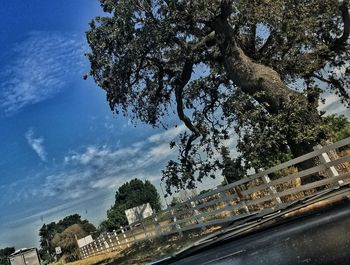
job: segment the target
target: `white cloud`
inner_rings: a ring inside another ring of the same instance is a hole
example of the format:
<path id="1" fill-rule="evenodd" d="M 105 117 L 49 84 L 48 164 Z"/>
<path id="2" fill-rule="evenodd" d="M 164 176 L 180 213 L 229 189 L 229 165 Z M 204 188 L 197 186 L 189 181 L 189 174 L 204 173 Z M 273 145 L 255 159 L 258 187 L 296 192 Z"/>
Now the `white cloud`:
<path id="1" fill-rule="evenodd" d="M 326 111 L 326 115 L 337 114 L 343 114 L 348 117 L 350 117 L 350 111 L 349 109 L 345 107 L 343 103 L 341 103 L 340 99 L 337 95 L 328 93 L 325 93 L 323 96 L 324 100 L 325 98 L 325 102 L 324 104 L 320 102 L 319 109 L 319 110 Z"/>
<path id="2" fill-rule="evenodd" d="M 161 133 L 155 134 L 149 137 L 148 140 L 148 141 L 152 142 L 167 141 L 173 140 L 175 138 L 179 136 L 179 134 L 184 132 L 186 128 L 185 125 L 181 124 L 181 125 L 167 130 Z"/>
<path id="3" fill-rule="evenodd" d="M 149 149 L 148 155 L 151 157 L 157 158 L 164 157 L 169 157 L 174 151 L 171 149 L 170 148 L 169 143 L 164 143 L 157 146 L 156 146 L 150 150 Z"/>
<path id="4" fill-rule="evenodd" d="M 166 161 L 177 156 L 177 152 L 169 148 L 169 140 L 175 139 L 179 134 L 185 130 L 185 126 L 181 126 L 150 136 L 146 140 L 133 143 L 132 145 L 120 148 L 118 145 L 114 147 L 103 145 L 102 146 L 92 145 L 88 146 L 83 150 L 79 152 L 71 152 L 64 157 L 64 168 L 63 172 L 45 177 L 43 183 L 39 188 L 41 191 L 41 196 L 48 197 L 58 197 L 62 199 L 73 199 L 85 196 L 93 191 L 107 189 L 111 189 L 115 190 L 119 185 L 132 178 L 144 178 L 148 179 L 159 180 L 160 176 L 160 171 L 164 168 Z"/>
<path id="5" fill-rule="evenodd" d="M 29 205 L 28 210 L 20 211 L 14 220 L 3 217 L 0 221 L 7 230 L 27 225 L 33 230 L 34 224 L 39 230 L 44 217 L 44 222 L 55 221 L 69 214 L 82 212 L 88 209 L 91 214 L 88 218 L 98 223 L 105 215 L 106 210 L 113 204 L 113 194 L 120 185 L 133 178 L 146 179 L 151 181 L 157 186 L 161 176 L 161 171 L 168 160 L 173 158 L 177 155 L 177 151 L 171 150 L 168 143 L 169 139 L 175 139 L 184 129 L 179 129 L 162 132 L 128 146 L 122 147 L 118 144 L 114 146 L 100 145 L 90 145 L 79 151 L 69 152 L 64 158 L 61 164 L 56 167 L 50 172 L 42 172 L 17 181 L 9 185 L 0 185 L 0 207 L 6 208 L 10 203 L 12 207 Z M 26 138 L 42 147 L 44 139 L 36 136 L 31 128 L 26 134 Z M 37 148 L 37 150 L 45 151 L 45 148 Z"/>
<path id="6" fill-rule="evenodd" d="M 132 157 L 136 155 L 140 150 L 140 146 L 135 146 L 118 149 L 110 148 L 112 147 L 102 146 L 88 146 L 85 151 L 80 153 L 74 152 L 69 155 L 65 156 L 64 160 L 67 164 L 74 163 L 84 165 L 92 165 L 96 166 L 103 165 L 108 161 L 114 160 L 119 158 L 121 159 L 125 157 Z"/>
<path id="7" fill-rule="evenodd" d="M 64 158 L 61 164 L 56 167 L 49 173 L 42 172 L 34 178 L 29 177 L 18 182 L 14 182 L 13 185 L 0 186 L 0 201 L 4 202 L 0 206 L 6 206 L 6 204 L 17 204 L 21 202 L 33 202 L 45 201 L 50 202 L 54 201 L 56 205 L 66 205 L 62 208 L 68 207 L 69 202 L 75 202 L 94 197 L 97 199 L 104 194 L 113 194 L 118 187 L 127 181 L 133 178 L 148 179 L 156 184 L 161 177 L 161 170 L 165 168 L 166 162 L 170 159 L 174 159 L 177 155 L 177 151 L 170 149 L 168 141 L 177 137 L 185 129 L 181 127 L 175 130 L 169 130 L 152 136 L 128 146 L 122 147 L 119 145 L 112 146 L 102 145 L 91 145 L 86 147 L 82 150 L 68 153 Z M 41 159 L 46 159 L 46 155 L 42 137 L 35 137 L 33 130 L 29 130 L 26 134 L 26 137 L 37 154 L 43 154 Z M 36 216 L 40 215 L 37 210 L 33 210 L 31 214 Z M 60 207 L 59 212 L 64 211 Z M 7 200 L 11 197 L 11 201 Z"/>
<path id="8" fill-rule="evenodd" d="M 42 177 L 40 183 L 27 190 L 20 195 L 14 196 L 18 202 L 24 196 L 30 197 L 54 199 L 61 201 L 80 199 L 91 194 L 96 194 L 100 192 L 105 192 L 114 191 L 125 182 L 133 178 L 147 179 L 158 182 L 161 177 L 161 171 L 170 159 L 174 159 L 177 155 L 177 151 L 169 148 L 169 141 L 175 139 L 186 129 L 182 126 L 155 134 L 143 140 L 121 148 L 119 144 L 114 146 L 100 145 L 90 145 L 79 151 L 70 152 L 64 157 L 62 165 L 57 168 L 52 173 Z M 227 145 L 235 145 L 234 138 Z M 33 131 L 28 134 L 33 137 Z M 12 190 L 16 190 L 15 186 Z"/>
<path id="9" fill-rule="evenodd" d="M 154 181 L 158 181 L 161 176 L 161 171 L 169 159 L 175 158 L 177 152 L 169 148 L 168 140 L 177 136 L 184 129 L 178 129 L 156 134 L 142 141 L 136 142 L 129 146 L 122 147 L 118 144 L 114 146 L 100 145 L 92 145 L 88 146 L 81 151 L 69 152 L 63 159 L 62 164 L 58 165 L 49 173 L 41 172 L 34 178 L 29 178 L 4 186 L 0 186 L 0 203 L 2 200 L 2 207 L 6 204 L 14 204 L 23 200 L 27 201 L 33 199 L 54 199 L 58 202 L 80 199 L 93 194 L 114 190 L 126 181 L 135 178 L 148 179 Z M 29 129 L 25 135 L 28 143 L 42 161 L 47 161 L 47 154 L 44 144 L 44 138 L 36 136 L 33 129 Z"/>
<path id="10" fill-rule="evenodd" d="M 0 115 L 12 115 L 27 106 L 41 102 L 52 97 L 60 92 L 74 74 L 78 76 L 81 71 L 84 60 L 83 57 L 84 50 L 83 40 L 75 35 L 71 34 L 56 32 L 44 32 L 36 31 L 30 33 L 27 39 L 16 46 L 11 55 L 14 59 L 7 65 L 3 65 L 2 72 L 0 75 L 2 81 L 0 85 Z"/>
<path id="11" fill-rule="evenodd" d="M 46 161 L 47 159 L 47 153 L 44 146 L 44 138 L 42 137 L 37 137 L 37 139 L 34 135 L 33 129 L 29 129 L 25 134 L 25 138 L 26 138 L 29 145 L 39 157 L 42 161 Z"/>
<path id="12" fill-rule="evenodd" d="M 345 76 L 346 75 L 346 71 L 350 66 L 350 62 L 345 62 L 344 64 L 339 67 L 333 67 L 333 69 L 334 73 L 337 78 L 341 78 Z"/>

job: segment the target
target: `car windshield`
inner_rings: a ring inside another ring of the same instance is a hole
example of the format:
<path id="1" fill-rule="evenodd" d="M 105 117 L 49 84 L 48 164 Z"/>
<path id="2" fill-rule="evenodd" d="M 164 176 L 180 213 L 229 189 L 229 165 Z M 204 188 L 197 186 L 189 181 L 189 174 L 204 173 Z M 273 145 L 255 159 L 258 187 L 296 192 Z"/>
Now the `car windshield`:
<path id="1" fill-rule="evenodd" d="M 140 264 L 349 264 L 350 256 L 349 213 L 345 206 L 349 197 L 350 173 L 350 17 L 348 0 L 274 0 L 245 1 L 239 0 L 60 0 L 0 1 L 0 167 L 0 265 L 51 265 Z"/>

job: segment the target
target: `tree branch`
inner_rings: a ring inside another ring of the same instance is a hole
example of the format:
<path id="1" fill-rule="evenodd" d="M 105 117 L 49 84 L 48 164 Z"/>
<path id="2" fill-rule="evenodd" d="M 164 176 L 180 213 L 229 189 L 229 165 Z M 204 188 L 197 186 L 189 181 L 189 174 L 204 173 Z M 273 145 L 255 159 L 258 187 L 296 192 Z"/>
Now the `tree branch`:
<path id="1" fill-rule="evenodd" d="M 191 46 L 192 51 L 194 52 L 204 47 L 210 47 L 214 45 L 215 43 L 215 32 L 213 31 L 211 32 L 200 40 L 200 41 L 196 43 Z"/>
<path id="2" fill-rule="evenodd" d="M 233 12 L 233 8 L 232 5 L 233 1 L 231 0 L 222 0 L 220 7 L 221 11 L 220 16 L 224 17 L 223 18 L 223 19 L 227 19 L 231 14 Z"/>
<path id="3" fill-rule="evenodd" d="M 337 39 L 334 44 L 333 49 L 338 49 L 348 40 L 350 33 L 350 23 L 349 4 L 349 0 L 344 0 L 340 8 L 340 10 L 342 14 L 342 18 L 344 26 L 343 32 L 342 36 Z"/>
<path id="4" fill-rule="evenodd" d="M 189 129 L 196 135 L 200 135 L 200 133 L 197 127 L 193 125 L 189 117 L 184 113 L 183 94 L 183 89 L 190 79 L 192 74 L 193 64 L 194 63 L 190 60 L 186 60 L 182 70 L 181 77 L 175 80 L 175 96 L 177 107 L 177 112 L 178 116 L 180 119 L 186 126 Z"/>
<path id="5" fill-rule="evenodd" d="M 274 33 L 275 32 L 271 31 L 269 36 L 266 40 L 262 47 L 258 50 L 258 54 L 262 55 L 263 54 L 266 52 L 269 47 L 273 42 L 274 38 Z"/>
<path id="6" fill-rule="evenodd" d="M 335 80 L 337 79 L 331 77 L 331 79 L 327 79 L 323 77 L 316 74 L 313 74 L 312 77 L 316 78 L 323 82 L 327 83 L 331 85 L 337 89 L 338 89 L 339 94 L 345 99 L 348 100 L 350 99 L 350 97 L 348 93 L 344 88 L 339 80 Z"/>
<path id="7" fill-rule="evenodd" d="M 192 133 L 187 140 L 185 148 L 181 153 L 186 165 L 188 162 L 188 155 L 192 147 L 194 141 L 200 136 L 200 132 L 197 126 L 193 124 L 188 116 L 184 113 L 183 94 L 183 90 L 185 86 L 189 81 L 191 77 L 192 73 L 193 65 L 193 61 L 188 59 L 187 59 L 184 65 L 182 70 L 181 77 L 175 80 L 175 94 L 177 109 L 177 113 L 179 118 Z"/>
<path id="8" fill-rule="evenodd" d="M 311 75 L 311 77 L 317 78 L 319 80 L 323 82 L 331 84 L 331 82 L 323 77 L 318 75 L 314 73 L 314 74 Z"/>
<path id="9" fill-rule="evenodd" d="M 254 55 L 256 52 L 256 34 L 257 26 L 255 22 L 254 24 L 252 24 L 250 28 L 251 28 L 251 32 L 249 33 L 251 33 L 249 37 L 250 38 L 249 43 L 249 48 Z"/>

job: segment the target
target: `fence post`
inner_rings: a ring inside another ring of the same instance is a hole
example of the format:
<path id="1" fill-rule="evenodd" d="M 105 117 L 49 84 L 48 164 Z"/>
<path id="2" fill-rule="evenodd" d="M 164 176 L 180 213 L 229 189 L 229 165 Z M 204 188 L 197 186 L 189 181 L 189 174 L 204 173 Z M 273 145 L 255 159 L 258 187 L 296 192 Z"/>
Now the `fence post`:
<path id="1" fill-rule="evenodd" d="M 133 241 L 136 241 L 136 237 L 134 231 L 136 230 L 135 227 L 137 226 L 134 226 L 134 230 L 132 226 L 130 226 L 130 234 L 132 235 L 133 239 Z"/>
<path id="2" fill-rule="evenodd" d="M 99 240 L 97 237 L 96 242 L 96 253 L 97 255 L 100 251 Z"/>
<path id="3" fill-rule="evenodd" d="M 109 246 L 108 242 L 105 237 L 104 235 L 103 237 L 102 240 L 103 238 L 103 243 L 106 251 L 108 252 L 109 250 Z"/>
<path id="4" fill-rule="evenodd" d="M 163 235 L 164 234 L 161 227 L 160 222 L 159 222 L 157 217 L 154 217 L 154 221 L 157 228 L 156 229 L 158 230 L 158 234 Z"/>
<path id="5" fill-rule="evenodd" d="M 147 232 L 145 231 L 147 231 L 143 221 L 143 219 L 141 219 L 140 223 L 141 221 L 141 225 L 145 236 L 145 240 L 148 236 L 147 235 Z"/>
<path id="6" fill-rule="evenodd" d="M 225 191 L 221 191 L 219 194 L 219 196 L 224 202 L 225 207 L 229 207 L 233 208 L 234 207 L 232 201 L 229 200 L 229 196 Z M 235 215 L 237 214 L 234 212 L 234 209 L 231 209 L 232 210 L 229 210 L 231 216 L 233 212 L 234 216 Z M 229 192 L 228 190 L 227 192 Z"/>
<path id="7" fill-rule="evenodd" d="M 98 251 L 96 239 L 95 238 L 94 244 L 93 248 L 94 246 L 94 254 Z"/>
<path id="8" fill-rule="evenodd" d="M 82 256 L 83 259 L 86 258 L 87 254 L 87 246 L 85 246 L 81 248 Z"/>
<path id="9" fill-rule="evenodd" d="M 99 237 L 98 239 L 98 243 L 100 248 L 100 252 L 102 252 L 103 251 L 103 247 L 101 243 L 101 238 Z"/>
<path id="10" fill-rule="evenodd" d="M 88 255 L 88 248 L 89 247 L 85 246 L 83 248 L 83 255 L 85 259 Z"/>
<path id="11" fill-rule="evenodd" d="M 122 226 L 120 228 L 123 235 L 124 239 L 127 244 L 128 249 L 130 246 L 129 242 L 128 244 L 128 239 L 126 237 L 125 231 L 124 230 Z"/>
<path id="12" fill-rule="evenodd" d="M 197 205 L 195 201 L 191 201 L 190 203 L 192 208 L 195 208 L 193 209 L 195 220 L 196 218 L 196 221 L 198 224 L 203 222 L 204 218 L 204 217 L 197 218 L 199 217 L 196 216 L 200 214 L 198 210 L 196 209 L 195 209 Z"/>
<path id="13" fill-rule="evenodd" d="M 336 177 L 340 175 L 334 166 L 332 166 L 328 168 L 327 167 L 326 171 L 330 178 Z M 327 153 L 323 153 L 319 155 L 320 162 L 323 164 L 325 164 L 331 161 Z M 314 150 L 318 150 L 322 149 L 322 146 L 319 144 L 313 147 Z M 343 185 L 344 181 L 343 180 L 339 180 L 338 183 L 339 186 Z"/>
<path id="14" fill-rule="evenodd" d="M 108 239 L 109 242 L 112 248 L 112 252 L 113 251 L 115 250 L 113 241 L 112 241 L 110 233 L 107 233 Z"/>
<path id="15" fill-rule="evenodd" d="M 85 259 L 88 255 L 88 247 L 86 244 L 84 247 L 84 252 L 83 250 L 84 255 L 84 257 Z"/>
<path id="16" fill-rule="evenodd" d="M 237 187 L 234 187 L 235 193 L 237 194 L 238 202 L 240 202 L 242 205 L 245 211 L 249 214 L 250 214 L 250 212 L 248 207 L 246 203 L 245 204 L 245 199 L 240 190 L 239 187 L 235 186 Z"/>
<path id="17" fill-rule="evenodd" d="M 85 258 L 84 247 L 80 248 L 79 249 L 81 259 L 84 259 Z"/>
<path id="18" fill-rule="evenodd" d="M 277 202 L 277 206 L 279 204 L 282 204 L 282 201 L 280 197 L 276 196 L 277 192 L 276 188 L 273 186 L 272 186 L 269 184 L 271 181 L 268 175 L 263 175 L 265 176 L 262 176 L 263 181 L 268 187 L 270 191 L 270 194 L 274 196 L 275 200 Z"/>
<path id="19" fill-rule="evenodd" d="M 174 212 L 172 208 L 170 211 L 170 212 L 173 222 L 177 222 L 177 219 L 175 215 L 174 216 Z M 181 228 L 181 227 L 178 223 L 177 225 L 176 223 L 175 228 L 180 230 Z M 180 238 L 181 237 L 183 236 L 183 232 L 181 230 L 179 233 Z"/>
<path id="20" fill-rule="evenodd" d="M 80 248 L 80 251 L 82 259 L 84 259 L 87 255 L 87 250 L 86 252 L 87 246 L 83 246 L 85 247 Z"/>
<path id="21" fill-rule="evenodd" d="M 119 242 L 119 237 L 116 230 L 113 230 L 115 238 L 116 238 L 117 243 L 117 247 L 121 248 L 120 241 Z"/>
<path id="22" fill-rule="evenodd" d="M 91 255 L 94 255 L 95 251 L 94 249 L 94 245 L 92 242 L 90 245 L 90 251 Z"/>
<path id="23" fill-rule="evenodd" d="M 92 255 L 91 244 L 91 243 L 87 245 L 87 250 L 88 256 Z"/>

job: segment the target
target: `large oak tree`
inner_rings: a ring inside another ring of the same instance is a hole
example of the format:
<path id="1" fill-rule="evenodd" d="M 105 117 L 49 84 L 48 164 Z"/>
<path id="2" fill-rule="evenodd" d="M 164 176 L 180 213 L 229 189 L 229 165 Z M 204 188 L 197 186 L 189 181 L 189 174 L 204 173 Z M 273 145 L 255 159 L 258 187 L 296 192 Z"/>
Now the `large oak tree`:
<path id="1" fill-rule="evenodd" d="M 348 0 L 211 0 L 100 0 L 102 9 L 109 14 L 92 20 L 87 36 L 91 51 L 88 55 L 91 65 L 90 74 L 98 85 L 107 92 L 107 99 L 112 110 L 154 126 L 166 126 L 164 117 L 175 113 L 188 130 L 175 145 L 179 148 L 179 161 L 170 161 L 163 173 L 169 187 L 192 187 L 205 176 L 212 176 L 220 164 L 216 154 L 235 129 L 240 135 L 238 147 L 247 165 L 258 168 L 260 164 L 256 161 L 261 155 L 288 152 L 295 156 L 311 151 L 313 146 L 327 137 L 322 118 L 317 108 L 320 100 L 321 89 L 337 94 L 345 104 L 349 104 L 349 43 L 350 21 Z"/>

